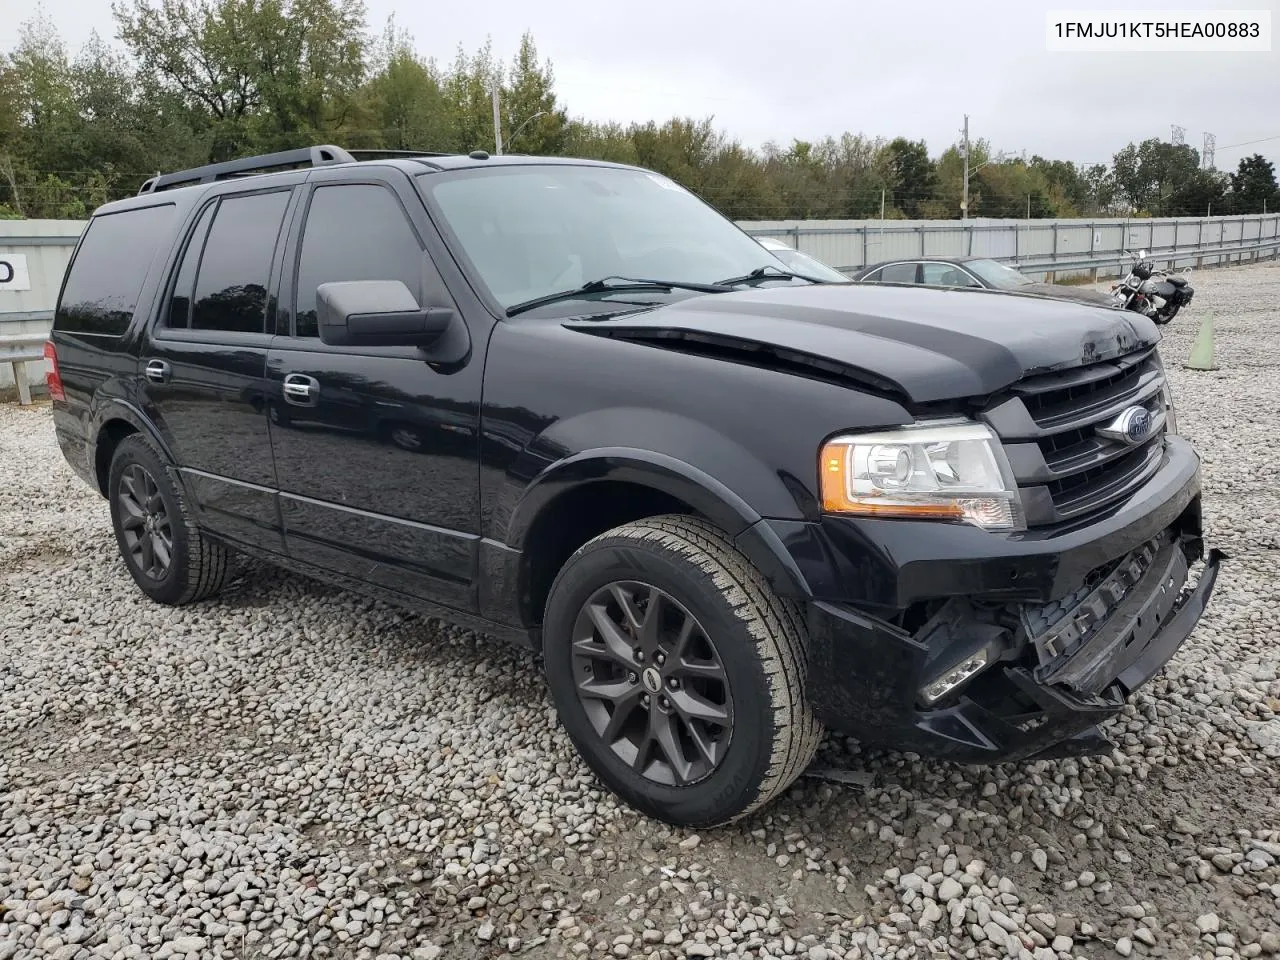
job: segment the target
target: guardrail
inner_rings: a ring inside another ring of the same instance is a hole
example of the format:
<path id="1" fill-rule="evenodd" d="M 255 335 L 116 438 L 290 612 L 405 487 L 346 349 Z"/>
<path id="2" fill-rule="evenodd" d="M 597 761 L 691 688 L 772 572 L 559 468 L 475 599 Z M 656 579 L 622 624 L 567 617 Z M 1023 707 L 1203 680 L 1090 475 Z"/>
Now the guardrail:
<path id="1" fill-rule="evenodd" d="M 32 405 L 31 384 L 27 377 L 26 368 L 27 362 L 43 361 L 43 349 L 48 335 L 42 333 L 0 335 L 0 364 L 9 364 L 17 388 L 20 405 Z"/>
<path id="2" fill-rule="evenodd" d="M 979 256 L 1007 263 L 1029 274 L 1084 273 L 1121 275 L 1131 262 L 1124 252 L 1145 249 L 1158 264 L 1207 266 L 1280 255 L 1280 214 L 1239 217 L 1151 219 L 972 221 L 745 221 L 738 224 L 752 236 L 777 238 L 848 273 L 872 263 L 902 259 Z"/>

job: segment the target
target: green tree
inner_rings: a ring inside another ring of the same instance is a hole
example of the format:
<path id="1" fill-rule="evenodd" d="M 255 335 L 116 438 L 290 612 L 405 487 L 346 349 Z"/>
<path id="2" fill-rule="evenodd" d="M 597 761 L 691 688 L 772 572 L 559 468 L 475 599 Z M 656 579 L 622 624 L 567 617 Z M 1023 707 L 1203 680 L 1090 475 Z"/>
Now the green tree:
<path id="1" fill-rule="evenodd" d="M 1275 213 L 1280 206 L 1277 202 L 1277 182 L 1274 165 L 1258 153 L 1241 160 L 1235 173 L 1230 174 L 1231 194 L 1231 212 L 1237 214 L 1249 214 L 1262 213 L 1265 209 Z"/>
<path id="2" fill-rule="evenodd" d="M 910 219 L 918 218 L 925 203 L 934 197 L 938 186 L 937 170 L 929 155 L 924 141 L 912 141 L 899 137 L 889 143 L 887 149 L 887 161 L 890 173 L 895 205 Z"/>
<path id="3" fill-rule="evenodd" d="M 440 77 L 434 65 L 418 56 L 409 35 L 396 27 L 394 17 L 390 17 L 381 38 L 372 48 L 370 75 L 359 95 L 348 137 L 352 145 L 369 148 L 416 149 L 434 152 L 445 152 L 458 149 L 450 116 L 450 109 L 442 90 Z"/>
<path id="4" fill-rule="evenodd" d="M 208 132 L 209 158 L 217 161 L 247 151 L 275 149 L 312 142 L 340 126 L 349 118 L 352 98 L 363 77 L 366 43 L 362 0 L 157 0 L 130 0 L 112 5 L 121 39 L 146 73 L 162 88 L 177 93 Z"/>
<path id="5" fill-rule="evenodd" d="M 554 72 L 550 62 L 540 63 L 532 36 L 527 32 L 522 38 L 519 50 L 511 66 L 503 101 L 504 136 L 511 140 L 503 146 L 510 152 L 532 154 L 561 154 L 568 141 L 567 133 L 568 117 L 558 102 L 554 90 Z"/>
<path id="6" fill-rule="evenodd" d="M 1203 209 L 1213 198 L 1216 188 L 1214 178 L 1200 174 L 1198 152 L 1188 145 L 1175 145 L 1151 138 L 1138 145 L 1130 144 L 1116 154 L 1113 160 L 1114 178 L 1118 194 L 1134 212 L 1144 212 L 1157 216 L 1186 215 L 1203 215 Z"/>

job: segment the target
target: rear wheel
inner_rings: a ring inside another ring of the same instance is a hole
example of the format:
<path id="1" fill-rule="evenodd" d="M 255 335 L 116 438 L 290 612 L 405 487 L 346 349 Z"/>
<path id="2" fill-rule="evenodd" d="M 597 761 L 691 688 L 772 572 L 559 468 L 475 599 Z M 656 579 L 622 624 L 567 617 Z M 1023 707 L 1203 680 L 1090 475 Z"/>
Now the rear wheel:
<path id="1" fill-rule="evenodd" d="M 135 434 L 124 439 L 113 454 L 108 483 L 108 494 L 113 526 L 122 558 L 138 586 L 153 600 L 174 606 L 202 599 L 220 590 L 228 576 L 230 564 L 227 548 L 204 538 L 192 520 L 174 473 L 148 441 Z"/>
<path id="2" fill-rule="evenodd" d="M 604 784 L 631 805 L 652 816 L 678 825 L 709 826 L 736 820 L 772 800 L 805 770 L 823 733 L 804 699 L 803 675 L 806 635 L 797 607 L 779 597 L 718 528 L 698 519 L 671 515 L 617 527 L 582 546 L 563 567 L 551 591 L 545 620 L 544 651 L 549 683 L 562 724 L 584 758 Z"/>

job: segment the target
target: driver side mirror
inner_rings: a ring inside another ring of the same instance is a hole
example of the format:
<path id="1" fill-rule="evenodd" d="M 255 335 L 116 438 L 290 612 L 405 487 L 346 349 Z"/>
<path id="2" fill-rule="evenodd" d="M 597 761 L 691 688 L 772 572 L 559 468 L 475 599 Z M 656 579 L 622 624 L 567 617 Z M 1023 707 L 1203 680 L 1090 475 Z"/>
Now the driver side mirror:
<path id="1" fill-rule="evenodd" d="M 320 284 L 316 291 L 318 325 L 321 341 L 329 345 L 352 346 L 427 346 L 440 339 L 453 322 L 455 314 L 452 309 L 437 307 L 422 308 L 405 283 L 397 280 L 331 282 Z"/>

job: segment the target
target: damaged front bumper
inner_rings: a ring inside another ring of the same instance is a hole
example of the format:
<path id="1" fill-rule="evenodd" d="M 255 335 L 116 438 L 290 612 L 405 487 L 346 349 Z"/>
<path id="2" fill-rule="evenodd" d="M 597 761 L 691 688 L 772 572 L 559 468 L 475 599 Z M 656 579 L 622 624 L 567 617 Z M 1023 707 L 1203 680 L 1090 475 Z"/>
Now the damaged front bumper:
<path id="1" fill-rule="evenodd" d="M 861 651 L 880 668 L 860 674 L 818 652 L 825 673 L 810 673 L 810 697 L 820 718 L 830 727 L 875 745 L 970 763 L 992 763 L 1105 753 L 1113 748 L 1098 726 L 1120 712 L 1131 693 L 1160 671 L 1194 629 L 1210 599 L 1224 553 L 1211 549 L 1195 587 L 1184 589 L 1188 563 L 1177 542 L 1146 545 L 1047 625 L 1041 612 L 1011 605 L 990 606 L 963 600 L 951 601 L 915 635 L 853 610 L 825 603 L 812 604 L 809 620 L 815 652 Z M 927 706 L 919 695 L 942 663 L 957 661 L 976 643 L 997 648 L 988 666 L 949 696 Z M 1146 569 L 1131 577 L 1145 553 Z M 1028 626 L 1044 626 L 1040 633 L 1029 633 Z"/>
<path id="2" fill-rule="evenodd" d="M 1203 550 L 1198 465 L 1190 449 L 1173 443 L 1165 469 L 1144 491 L 1116 513 L 1047 539 L 1002 540 L 951 527 L 935 540 L 937 525 L 859 526 L 861 538 L 889 544 L 862 567 L 875 597 L 808 600 L 810 643 L 806 689 L 814 711 L 828 727 L 873 745 L 965 762 L 989 763 L 1103 753 L 1113 748 L 1098 726 L 1120 712 L 1131 694 L 1161 670 L 1194 629 L 1212 596 L 1223 552 Z M 838 547 L 842 529 L 791 537 L 798 564 L 816 555 L 815 542 L 830 556 L 853 557 Z M 943 564 L 928 557 L 951 539 L 955 558 Z M 1193 563 L 1205 560 L 1196 583 L 1188 584 Z"/>

